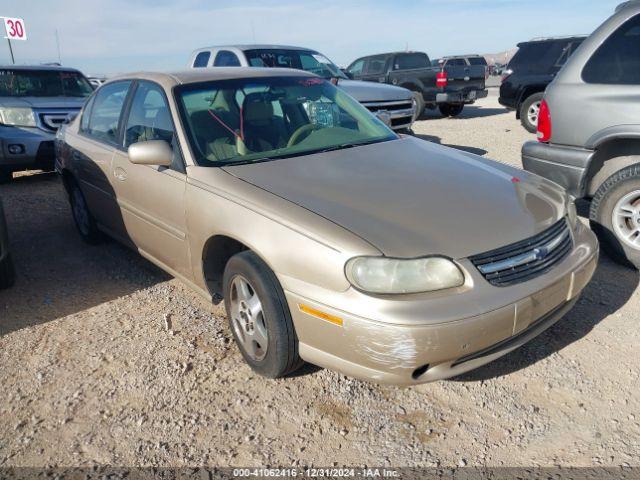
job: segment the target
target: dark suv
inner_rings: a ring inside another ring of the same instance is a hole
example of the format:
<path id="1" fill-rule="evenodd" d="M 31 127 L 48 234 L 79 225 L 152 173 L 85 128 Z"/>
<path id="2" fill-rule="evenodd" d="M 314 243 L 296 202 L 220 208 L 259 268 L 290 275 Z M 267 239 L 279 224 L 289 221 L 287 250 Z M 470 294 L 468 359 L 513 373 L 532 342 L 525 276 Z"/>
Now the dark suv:
<path id="1" fill-rule="evenodd" d="M 518 44 L 519 49 L 509 63 L 503 75 L 499 101 L 503 106 L 516 111 L 516 118 L 520 119 L 524 128 L 532 133 L 536 132 L 540 104 L 546 87 L 554 78 L 568 59 L 586 37 L 582 36 L 573 37 L 538 39 Z"/>

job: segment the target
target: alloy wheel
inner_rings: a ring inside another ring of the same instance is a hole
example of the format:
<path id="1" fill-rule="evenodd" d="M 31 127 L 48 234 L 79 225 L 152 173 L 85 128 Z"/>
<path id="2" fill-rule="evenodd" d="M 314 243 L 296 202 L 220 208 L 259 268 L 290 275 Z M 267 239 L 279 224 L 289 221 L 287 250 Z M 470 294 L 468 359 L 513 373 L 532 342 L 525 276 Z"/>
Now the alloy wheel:
<path id="1" fill-rule="evenodd" d="M 640 189 L 629 193 L 622 197 L 616 204 L 613 210 L 612 219 L 612 224 L 617 238 L 624 243 L 634 249 L 640 250 Z"/>
<path id="2" fill-rule="evenodd" d="M 79 189 L 75 188 L 72 193 L 73 197 L 72 208 L 73 215 L 76 221 L 78 228 L 83 235 L 89 235 L 90 229 L 90 224 L 89 213 L 83 196 Z"/>
<path id="3" fill-rule="evenodd" d="M 264 359 L 266 355 L 268 347 L 268 333 L 265 320 L 263 307 L 259 297 L 256 291 L 248 281 L 242 275 L 236 275 L 231 282 L 230 309 L 232 324 L 238 341 L 242 349 L 255 361 L 260 361 Z"/>

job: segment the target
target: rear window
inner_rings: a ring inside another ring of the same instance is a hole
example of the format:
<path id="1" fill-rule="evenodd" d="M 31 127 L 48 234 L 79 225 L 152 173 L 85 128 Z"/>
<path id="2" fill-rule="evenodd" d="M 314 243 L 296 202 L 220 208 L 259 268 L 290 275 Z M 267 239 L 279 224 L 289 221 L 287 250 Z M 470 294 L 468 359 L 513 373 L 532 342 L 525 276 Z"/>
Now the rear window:
<path id="1" fill-rule="evenodd" d="M 418 53 L 413 53 L 409 54 L 401 54 L 396 56 L 395 61 L 394 70 L 402 70 L 424 68 L 430 66 L 430 62 L 428 57 L 424 54 Z"/>
<path id="2" fill-rule="evenodd" d="M 485 58 L 483 57 L 470 57 L 472 58 L 468 58 L 470 65 L 478 65 L 487 66 L 487 63 Z"/>
<path id="3" fill-rule="evenodd" d="M 521 44 L 519 49 L 509 64 L 509 68 L 519 72 L 525 71 L 535 73 L 543 73 L 551 69 L 557 63 L 564 51 L 566 46 L 571 42 L 568 41 L 547 41 L 543 42 L 536 42 Z"/>
<path id="4" fill-rule="evenodd" d="M 627 85 L 640 85 L 640 14 L 629 20 L 614 32 L 598 49 L 587 63 L 582 73 L 583 80 L 588 83 Z"/>
<path id="5" fill-rule="evenodd" d="M 0 97 L 87 97 L 93 92 L 93 88 L 86 78 L 80 73 L 76 71 L 42 70 L 0 69 Z"/>

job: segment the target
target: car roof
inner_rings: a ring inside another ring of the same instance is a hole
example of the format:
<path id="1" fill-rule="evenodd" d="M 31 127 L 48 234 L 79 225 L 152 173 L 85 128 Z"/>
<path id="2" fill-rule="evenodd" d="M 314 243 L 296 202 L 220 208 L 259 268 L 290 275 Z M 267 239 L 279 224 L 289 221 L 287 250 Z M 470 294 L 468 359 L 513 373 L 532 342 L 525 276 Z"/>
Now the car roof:
<path id="1" fill-rule="evenodd" d="M 519 47 L 530 44 L 535 43 L 560 42 L 568 42 L 578 40 L 584 40 L 588 37 L 585 35 L 571 35 L 573 36 L 547 37 L 534 38 L 528 41 L 522 42 L 517 45 Z"/>
<path id="2" fill-rule="evenodd" d="M 283 45 L 269 44 L 240 44 L 236 45 L 218 45 L 196 49 L 199 51 L 203 50 L 220 49 L 237 49 L 243 51 L 249 50 L 272 49 L 281 49 L 303 51 L 311 51 L 316 52 L 316 50 L 308 48 L 296 46 Z"/>
<path id="3" fill-rule="evenodd" d="M 67 72 L 71 71 L 80 73 L 80 71 L 74 68 L 60 66 L 54 65 L 0 65 L 0 69 L 5 69 L 25 71 L 63 71 Z"/>
<path id="4" fill-rule="evenodd" d="M 254 78 L 279 77 L 295 76 L 302 77 L 317 77 L 314 74 L 300 70 L 283 68 L 243 67 L 217 67 L 215 68 L 196 68 L 172 72 L 152 72 L 142 71 L 123 74 L 110 78 L 107 83 L 119 80 L 150 80 L 169 88 L 175 85 L 196 83 L 209 81 Z"/>

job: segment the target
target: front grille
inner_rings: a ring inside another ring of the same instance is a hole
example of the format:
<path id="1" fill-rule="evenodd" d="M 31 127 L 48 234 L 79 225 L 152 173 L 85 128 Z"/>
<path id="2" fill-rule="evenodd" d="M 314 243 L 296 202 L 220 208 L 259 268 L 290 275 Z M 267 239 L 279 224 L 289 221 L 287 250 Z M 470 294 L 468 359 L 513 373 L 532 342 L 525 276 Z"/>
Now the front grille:
<path id="1" fill-rule="evenodd" d="M 573 244 L 571 234 L 566 220 L 563 218 L 551 227 L 537 235 L 514 244 L 471 257 L 471 261 L 483 275 L 485 279 L 495 286 L 503 287 L 523 282 L 543 274 L 552 268 L 566 257 L 571 250 Z"/>
<path id="2" fill-rule="evenodd" d="M 412 109 L 412 104 L 410 100 L 406 102 L 390 102 L 368 103 L 364 103 L 364 105 L 369 111 L 374 112 L 385 110 L 391 113 L 395 111 L 407 110 Z"/>
<path id="3" fill-rule="evenodd" d="M 80 109 L 52 109 L 45 111 L 39 111 L 38 116 L 39 126 L 48 131 L 53 132 L 57 131 L 60 126 L 67 120 L 69 114 L 76 114 Z"/>

